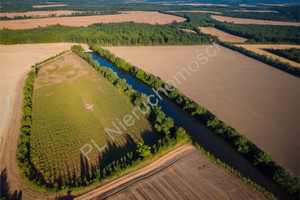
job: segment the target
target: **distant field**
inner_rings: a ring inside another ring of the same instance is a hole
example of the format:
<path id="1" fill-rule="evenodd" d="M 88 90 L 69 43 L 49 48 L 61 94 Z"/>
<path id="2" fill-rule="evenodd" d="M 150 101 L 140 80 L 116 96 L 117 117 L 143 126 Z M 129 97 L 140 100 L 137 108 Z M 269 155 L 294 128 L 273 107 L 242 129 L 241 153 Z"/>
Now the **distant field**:
<path id="1" fill-rule="evenodd" d="M 225 42 L 242 43 L 246 42 L 247 40 L 248 39 L 244 38 L 238 36 L 232 35 L 222 31 L 215 28 L 209 27 L 199 27 L 200 31 L 204 33 L 205 34 L 209 34 L 215 36 L 217 36 L 219 40 Z"/>
<path id="2" fill-rule="evenodd" d="M 270 10 L 248 10 L 242 9 L 244 10 L 232 10 L 235 12 L 248 12 L 253 13 L 251 12 L 256 13 L 278 13 L 278 11 Z"/>
<path id="3" fill-rule="evenodd" d="M 194 30 L 187 29 L 179 29 L 186 32 L 197 34 L 196 33 Z"/>
<path id="4" fill-rule="evenodd" d="M 300 64 L 296 62 L 292 61 L 282 57 L 269 52 L 264 50 L 265 49 L 281 49 L 298 48 L 299 50 L 300 46 L 300 45 L 290 45 L 272 44 L 238 44 L 235 46 L 239 46 L 242 47 L 246 49 L 262 55 L 266 55 L 271 58 L 280 60 L 280 61 L 288 63 L 293 66 L 298 67 L 300 67 Z"/>
<path id="5" fill-rule="evenodd" d="M 202 155 L 191 145 L 187 145 L 177 148 L 168 153 L 157 160 L 127 176 L 126 175 L 108 184 L 98 188 L 88 193 L 78 197 L 74 200 L 97 199 L 119 200 L 146 199 L 156 199 L 154 200 L 169 199 L 183 200 L 192 199 L 212 199 L 216 200 L 233 199 L 265 199 L 259 193 L 252 190 L 223 169 L 219 167 Z"/>
<path id="6" fill-rule="evenodd" d="M 208 63 L 200 66 L 199 71 L 191 73 L 191 77 L 184 73 L 186 80 L 181 80 L 182 84 L 177 84 L 177 88 L 187 96 L 191 98 L 199 104 L 203 106 L 244 135 L 261 148 L 267 151 L 273 156 L 274 160 L 285 168 L 292 170 L 299 177 L 299 140 L 295 139 L 299 137 L 299 112 L 300 108 L 299 101 L 300 97 L 299 88 L 300 80 L 297 78 L 249 57 L 243 55 L 237 52 L 221 47 L 221 51 L 217 53 L 215 57 L 208 57 Z M 164 80 L 174 80 L 174 75 L 183 67 L 187 67 L 189 62 L 196 59 L 200 53 L 206 55 L 207 44 L 199 46 L 168 46 L 134 47 L 105 47 L 118 56 L 126 60 L 136 66 L 159 77 Z M 215 52 L 213 48 L 207 50 L 211 53 Z"/>
<path id="7" fill-rule="evenodd" d="M 68 5 L 64 4 L 50 4 L 48 5 L 34 5 L 31 7 L 36 8 L 44 8 L 59 7 L 63 7 Z"/>
<path id="8" fill-rule="evenodd" d="M 51 15 L 61 16 L 62 15 L 70 15 L 74 13 L 82 13 L 82 11 L 63 10 L 58 10 L 56 11 L 38 11 L 24 12 L 6 13 L 0 13 L 0 17 L 7 17 L 11 18 L 16 17 L 21 17 L 25 16 L 30 17 L 47 17 Z"/>
<path id="9" fill-rule="evenodd" d="M 211 15 L 212 18 L 218 21 L 223 22 L 232 22 L 236 24 L 250 24 L 267 25 L 273 25 L 290 26 L 300 26 L 300 23 L 294 22 L 284 22 L 280 21 L 262 20 L 251 19 L 241 18 L 230 17 L 215 15 Z"/>
<path id="10" fill-rule="evenodd" d="M 75 172 L 77 177 L 80 176 L 81 169 L 80 148 L 87 143 L 91 143 L 92 138 L 99 147 L 112 143 L 111 137 L 104 131 L 104 127 L 114 129 L 112 122 L 118 123 L 116 118 L 122 120 L 125 115 L 130 114 L 134 107 L 127 98 L 108 81 L 74 53 L 70 53 L 62 57 L 45 65 L 39 72 L 38 77 L 35 82 L 35 86 L 33 104 L 33 121 L 31 137 L 31 158 L 37 169 L 43 173 L 46 180 L 51 181 L 53 177 L 59 178 L 59 174 L 64 180 Z M 147 131 L 151 131 L 151 126 L 148 121 L 142 114 L 137 112 L 140 118 L 126 132 L 128 136 L 125 133 L 120 135 L 114 134 L 116 146 L 109 146 L 107 151 L 118 152 L 116 148 L 125 148 L 121 151 L 127 153 L 133 146 L 125 146 L 133 142 L 137 142 L 142 138 L 141 134 Z M 98 164 L 99 152 L 95 147 L 89 156 L 93 164 Z"/>
<path id="11" fill-rule="evenodd" d="M 207 13 L 218 14 L 222 14 L 222 12 L 211 11 L 199 10 L 175 10 L 171 11 L 166 11 L 172 13 L 180 12 L 184 12 L 197 13 Z"/>
<path id="12" fill-rule="evenodd" d="M 166 24 L 174 22 L 172 21 L 182 22 L 187 19 L 180 17 L 172 15 L 164 14 L 158 12 L 138 11 L 127 11 L 120 14 L 108 15 L 89 16 L 69 17 L 62 17 L 58 18 L 52 17 L 53 18 L 34 19 L 12 20 L 5 20 L 0 23 L 0 29 L 6 28 L 11 29 L 26 29 L 35 28 L 39 26 L 55 25 L 59 23 L 59 24 L 67 26 L 87 26 L 96 23 L 109 23 L 128 22 L 132 21 L 137 23 L 162 24 Z"/>

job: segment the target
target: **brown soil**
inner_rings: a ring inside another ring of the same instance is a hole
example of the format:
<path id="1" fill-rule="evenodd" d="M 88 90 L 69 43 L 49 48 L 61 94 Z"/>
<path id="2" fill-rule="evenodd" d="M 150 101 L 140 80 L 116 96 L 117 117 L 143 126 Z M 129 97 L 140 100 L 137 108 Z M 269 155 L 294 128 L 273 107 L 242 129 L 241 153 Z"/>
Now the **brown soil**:
<path id="1" fill-rule="evenodd" d="M 288 63 L 293 66 L 298 67 L 300 67 L 300 64 L 298 63 L 276 55 L 264 50 L 265 49 L 283 49 L 296 48 L 300 49 L 300 45 L 291 45 L 271 44 L 254 44 L 244 44 L 240 45 L 235 45 L 242 47 L 246 49 L 262 55 L 265 55 L 269 57 L 274 59 L 278 59 L 283 62 Z"/>
<path id="2" fill-rule="evenodd" d="M 300 80 L 296 77 L 234 51 L 221 47 L 221 51 L 214 57 L 210 58 L 206 64 L 200 66 L 199 71 L 191 73 L 191 76 L 185 75 L 187 79 L 180 84 L 177 84 L 177 88 L 200 105 L 203 106 L 244 135 L 261 148 L 269 152 L 273 156 L 274 160 L 285 168 L 289 169 L 299 176 L 299 164 L 300 158 L 299 151 L 300 143 L 298 139 L 299 135 L 299 130 L 300 106 L 299 102 L 300 98 Z M 174 75 L 183 67 L 187 68 L 190 61 L 196 60 L 197 52 L 206 55 L 207 44 L 200 46 L 129 47 L 106 47 L 118 56 L 126 60 L 134 65 L 147 71 L 165 80 L 175 80 Z M 209 51 L 214 52 L 211 48 Z"/>
<path id="3" fill-rule="evenodd" d="M 24 15 L 28 17 L 47 17 L 51 15 L 61 16 L 64 15 L 72 15 L 74 13 L 82 13 L 82 11 L 63 10 L 62 10 L 59 10 L 55 11 L 38 11 L 24 12 L 6 13 L 0 13 L 0 17 L 5 17 L 5 16 L 10 18 L 19 17 L 23 17 Z"/>
<path id="4" fill-rule="evenodd" d="M 209 34 L 215 36 L 217 36 L 220 41 L 228 42 L 239 43 L 243 43 L 247 41 L 247 40 L 248 39 L 233 35 L 232 35 L 228 33 L 222 31 L 215 28 L 207 27 L 199 27 L 200 31 L 204 33 L 205 34 Z"/>
<path id="5" fill-rule="evenodd" d="M 232 10 L 235 12 L 247 12 L 262 13 L 278 13 L 278 11 L 270 10 L 246 10 L 242 9 L 244 10 Z"/>
<path id="6" fill-rule="evenodd" d="M 180 29 L 180 30 L 191 33 L 197 34 L 197 32 L 193 31 L 195 30 L 185 29 Z"/>
<path id="7" fill-rule="evenodd" d="M 64 4 L 53 4 L 51 5 L 34 5 L 31 7 L 36 8 L 43 8 L 58 7 L 63 7 L 68 5 Z"/>
<path id="8" fill-rule="evenodd" d="M 166 11 L 172 13 L 180 12 L 184 12 L 197 13 L 206 13 L 219 14 L 223 14 L 220 12 L 212 11 L 198 10 L 176 10 L 172 11 Z"/>
<path id="9" fill-rule="evenodd" d="M 6 20 L 2 21 L 0 25 L 0 29 L 6 28 L 11 29 L 26 29 L 35 28 L 39 26 L 54 25 L 58 23 L 62 25 L 69 26 L 87 26 L 96 23 L 128 22 L 131 21 L 138 23 L 161 24 L 166 24 L 174 22 L 172 21 L 182 22 L 187 19 L 180 17 L 172 15 L 164 14 L 158 12 L 142 11 L 129 11 L 127 12 L 122 12 L 121 14 L 107 15 L 88 16 L 70 17 L 58 17 L 60 18 L 55 17 L 39 19 L 34 19 L 12 20 Z"/>
<path id="10" fill-rule="evenodd" d="M 172 150 L 163 156 L 152 162 L 148 165 L 131 173 L 127 174 L 83 195 L 76 198 L 77 200 L 86 199 L 171 199 L 217 199 L 263 199 L 263 197 L 249 188 L 223 169 L 214 164 L 201 154 L 191 145 L 184 145 Z"/>
<path id="11" fill-rule="evenodd" d="M 262 20 L 250 19 L 240 18 L 230 17 L 215 15 L 211 15 L 211 17 L 218 21 L 223 22 L 232 22 L 236 24 L 250 24 L 267 25 L 274 25 L 291 26 L 300 26 L 300 23 L 294 22 L 284 22 L 280 21 Z"/>
<path id="12" fill-rule="evenodd" d="M 196 6 L 209 6 L 224 7 L 228 7 L 228 5 L 224 4 L 219 4 L 203 3 L 181 3 L 177 4 L 171 3 L 162 3 L 162 5 L 176 5 L 183 6 L 181 5 Z"/>
<path id="13" fill-rule="evenodd" d="M 21 108 L 23 99 L 22 94 L 25 78 L 26 80 L 26 74 L 31 68 L 31 66 L 48 58 L 71 48 L 72 43 L 55 43 L 53 44 L 41 44 L 19 45 L 0 45 L 0 86 L 1 84 L 0 93 L 2 94 L 0 98 L 0 110 L 1 130 L 0 134 L 1 138 L 0 145 L 1 143 L 0 154 L 0 170 L 7 169 L 7 179 L 10 186 L 10 192 L 12 193 L 16 190 L 22 190 L 22 199 L 54 199 L 54 195 L 47 195 L 36 190 L 26 184 L 19 171 L 16 161 L 16 151 L 20 130 Z M 87 48 L 87 44 L 83 47 Z M 7 97 L 9 97 L 9 101 L 7 101 Z"/>

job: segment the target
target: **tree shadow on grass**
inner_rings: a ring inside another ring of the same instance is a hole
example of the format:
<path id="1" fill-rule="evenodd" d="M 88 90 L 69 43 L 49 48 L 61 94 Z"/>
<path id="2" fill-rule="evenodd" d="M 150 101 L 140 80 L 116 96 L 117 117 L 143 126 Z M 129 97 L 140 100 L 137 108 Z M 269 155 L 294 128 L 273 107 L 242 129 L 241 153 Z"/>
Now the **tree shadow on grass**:
<path id="1" fill-rule="evenodd" d="M 0 178 L 1 191 L 0 196 L 1 200 L 4 196 L 4 199 L 11 200 L 21 200 L 22 198 L 22 192 L 20 189 L 19 191 L 15 190 L 11 195 L 10 191 L 10 187 L 8 182 L 7 181 L 7 170 L 8 169 L 4 168 L 1 173 Z"/>

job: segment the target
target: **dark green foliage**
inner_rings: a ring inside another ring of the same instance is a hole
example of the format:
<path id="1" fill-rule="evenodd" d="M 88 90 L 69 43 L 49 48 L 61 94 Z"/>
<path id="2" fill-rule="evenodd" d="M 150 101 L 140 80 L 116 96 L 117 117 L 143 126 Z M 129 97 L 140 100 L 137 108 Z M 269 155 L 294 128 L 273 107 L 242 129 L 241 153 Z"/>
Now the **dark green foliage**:
<path id="1" fill-rule="evenodd" d="M 256 10 L 260 9 L 265 10 L 269 10 L 276 11 L 279 13 L 271 12 L 260 12 L 262 13 L 256 12 L 237 12 L 227 11 L 223 11 L 222 15 L 226 16 L 242 18 L 256 19 L 265 20 L 282 21 L 299 22 L 300 20 L 299 16 L 300 6 L 298 5 L 294 5 L 290 6 L 283 6 L 267 7 L 257 8 L 253 8 L 252 9 Z M 251 8 L 247 8 L 247 9 L 251 9 Z"/>
<path id="2" fill-rule="evenodd" d="M 241 24 L 225 23 L 219 23 L 215 25 L 215 29 L 216 28 L 229 33 L 235 35 L 242 37 L 247 38 L 249 43 L 288 43 L 299 44 L 299 35 L 300 27 L 288 26 L 283 26 L 261 25 L 256 25 L 252 24 L 246 25 Z"/>
<path id="3" fill-rule="evenodd" d="M 292 49 L 263 49 L 269 52 L 285 58 L 296 62 L 300 63 L 300 49 L 294 48 L 290 48 Z"/>
<path id="4" fill-rule="evenodd" d="M 244 48 L 235 46 L 228 43 L 222 42 L 220 42 L 220 44 L 235 51 L 237 51 L 245 55 L 253 58 L 260 61 L 272 66 L 276 68 L 286 72 L 297 77 L 300 77 L 300 69 L 296 67 L 291 66 L 289 63 L 284 63 L 275 58 L 275 60 L 267 57 L 268 56 L 258 54 L 248 50 Z"/>
<path id="5" fill-rule="evenodd" d="M 4 29 L 0 31 L 1 36 L 0 41 L 1 44 L 13 44 L 36 43 L 66 42 L 73 42 L 86 43 L 91 42 L 102 45 L 177 45 L 184 44 L 188 45 L 195 44 L 206 44 L 210 42 L 208 36 L 202 36 L 184 32 L 166 25 L 137 24 L 132 22 L 127 23 L 118 23 L 96 24 L 86 27 L 72 27 L 57 25 L 24 30 L 12 30 Z"/>

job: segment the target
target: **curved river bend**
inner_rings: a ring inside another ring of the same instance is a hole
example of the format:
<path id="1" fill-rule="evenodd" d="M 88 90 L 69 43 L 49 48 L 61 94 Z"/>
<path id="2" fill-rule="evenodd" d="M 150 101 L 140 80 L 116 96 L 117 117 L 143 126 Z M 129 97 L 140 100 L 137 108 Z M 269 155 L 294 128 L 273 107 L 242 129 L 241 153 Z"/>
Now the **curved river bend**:
<path id="1" fill-rule="evenodd" d="M 202 124 L 202 123 L 183 111 L 181 108 L 174 103 L 170 101 L 167 97 L 163 96 L 163 100 L 160 100 L 158 104 L 162 107 L 162 111 L 168 116 L 172 117 L 176 125 L 185 128 L 191 137 L 193 141 L 197 142 L 204 148 L 209 151 L 222 161 L 241 172 L 245 177 L 249 177 L 253 181 L 257 183 L 265 188 L 269 191 L 273 193 L 278 199 L 285 199 L 283 200 L 294 199 L 284 191 L 281 188 L 253 166 L 248 160 L 241 155 L 232 147 Z M 117 68 L 110 63 L 103 59 L 93 53 L 89 53 L 94 60 L 98 61 L 101 67 L 106 67 L 112 69 L 122 79 L 126 79 L 126 82 L 132 86 L 132 88 L 147 95 L 153 94 L 152 88 L 142 82 L 126 72 Z"/>

